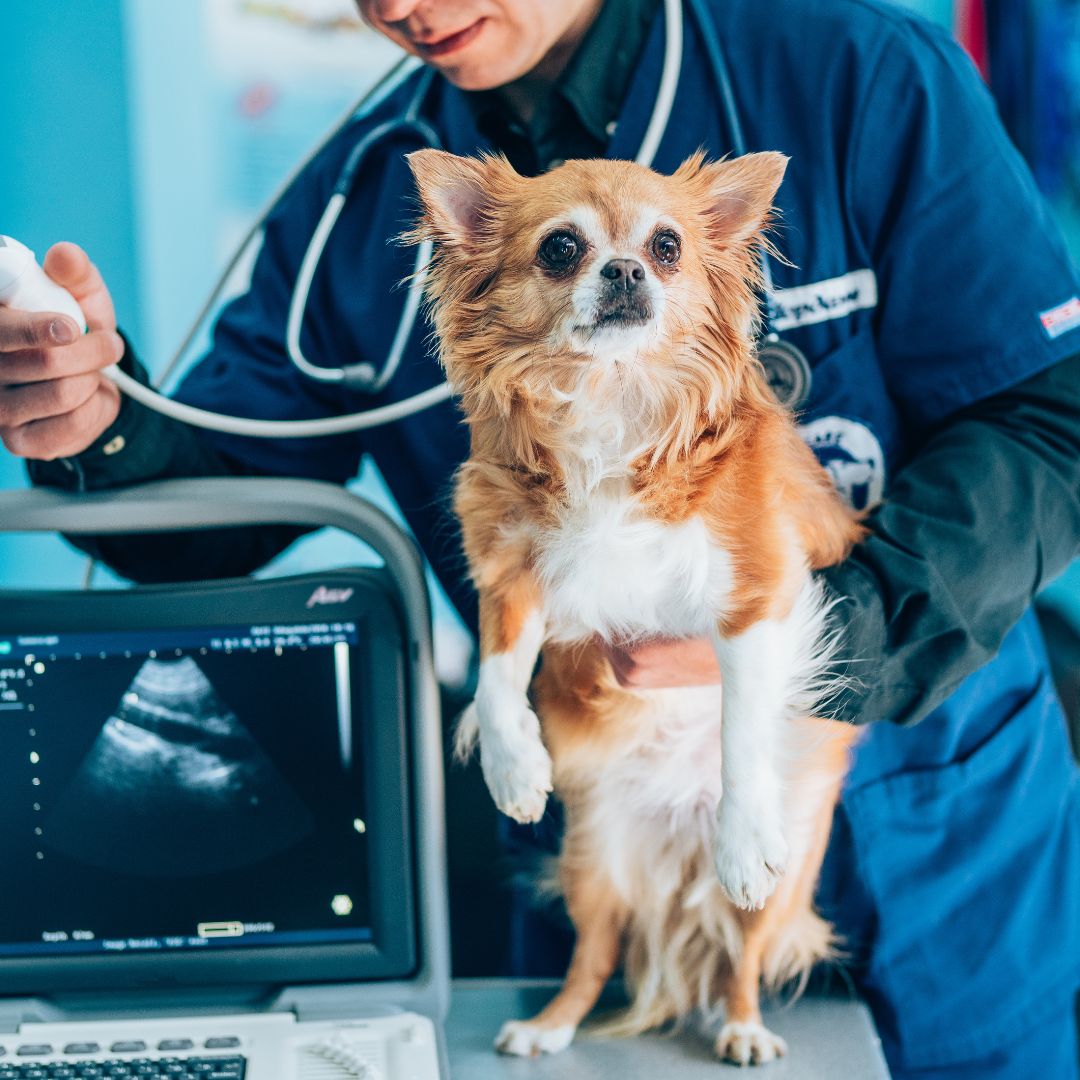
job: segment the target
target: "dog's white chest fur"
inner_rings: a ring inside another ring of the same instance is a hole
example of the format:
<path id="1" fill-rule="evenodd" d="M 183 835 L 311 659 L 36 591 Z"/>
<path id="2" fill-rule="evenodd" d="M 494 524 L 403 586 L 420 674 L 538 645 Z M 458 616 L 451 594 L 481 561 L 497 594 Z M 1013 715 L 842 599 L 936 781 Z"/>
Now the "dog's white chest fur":
<path id="1" fill-rule="evenodd" d="M 599 634 L 611 640 L 650 635 L 680 636 L 706 633 L 726 607 L 732 584 L 731 557 L 711 540 L 704 522 L 696 517 L 674 526 L 643 515 L 623 478 L 606 479 L 585 495 L 570 499 L 562 511 L 557 525 L 537 536 L 534 551 L 536 569 L 543 588 L 550 638 L 567 641 Z"/>

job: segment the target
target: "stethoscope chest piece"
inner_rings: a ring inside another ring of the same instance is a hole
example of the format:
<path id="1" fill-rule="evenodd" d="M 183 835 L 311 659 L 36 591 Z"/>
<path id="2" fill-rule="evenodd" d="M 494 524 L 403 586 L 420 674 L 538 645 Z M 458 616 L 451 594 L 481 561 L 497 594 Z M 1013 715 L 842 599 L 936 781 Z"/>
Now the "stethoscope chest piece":
<path id="1" fill-rule="evenodd" d="M 812 380 L 810 365 L 804 353 L 797 347 L 778 337 L 771 335 L 759 343 L 757 351 L 758 358 L 764 368 L 769 385 L 778 401 L 787 408 L 794 411 L 803 406 L 808 399 Z"/>

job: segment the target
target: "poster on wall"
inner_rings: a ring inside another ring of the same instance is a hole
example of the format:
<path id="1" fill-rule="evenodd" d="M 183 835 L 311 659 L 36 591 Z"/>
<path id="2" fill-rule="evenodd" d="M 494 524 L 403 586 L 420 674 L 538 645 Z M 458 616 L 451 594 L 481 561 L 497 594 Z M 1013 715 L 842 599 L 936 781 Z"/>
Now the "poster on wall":
<path id="1" fill-rule="evenodd" d="M 220 157 L 220 243 L 227 252 L 269 196 L 349 107 L 401 56 L 398 50 L 361 21 L 354 0 L 203 0 L 203 27 L 215 99 L 216 136 Z"/>

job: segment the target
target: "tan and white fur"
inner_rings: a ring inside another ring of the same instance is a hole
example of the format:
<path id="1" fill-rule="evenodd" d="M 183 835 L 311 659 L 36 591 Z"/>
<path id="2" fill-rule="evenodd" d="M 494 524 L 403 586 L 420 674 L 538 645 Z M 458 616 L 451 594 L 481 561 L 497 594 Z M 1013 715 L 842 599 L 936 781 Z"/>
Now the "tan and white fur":
<path id="1" fill-rule="evenodd" d="M 567 1045 L 621 958 L 633 999 L 617 1030 L 639 1031 L 727 1006 L 717 1053 L 739 1063 L 770 1061 L 786 1049 L 761 1023 L 758 986 L 795 979 L 829 951 L 832 929 L 812 911 L 812 896 L 851 739 L 849 729 L 811 718 L 826 686 L 829 648 L 825 604 L 811 571 L 842 560 L 861 529 L 772 395 L 754 353 L 759 247 L 787 159 L 767 153 L 711 164 L 697 154 L 669 178 L 628 162 L 570 162 L 541 177 L 523 179 L 502 158 L 463 159 L 435 150 L 409 155 L 425 211 L 413 239 L 432 238 L 437 250 L 426 280 L 443 363 L 471 429 L 471 453 L 456 479 L 455 505 L 480 606 L 480 677 L 475 701 L 458 728 L 460 753 L 478 743 L 483 773 L 498 808 L 520 822 L 537 821 L 553 788 L 566 805 L 566 831 L 558 874 L 578 939 L 563 990 L 536 1018 L 506 1023 L 495 1044 L 512 1055 L 554 1052 Z M 656 638 L 706 637 L 713 640 L 723 686 L 643 691 L 620 688 L 602 646 Z"/>

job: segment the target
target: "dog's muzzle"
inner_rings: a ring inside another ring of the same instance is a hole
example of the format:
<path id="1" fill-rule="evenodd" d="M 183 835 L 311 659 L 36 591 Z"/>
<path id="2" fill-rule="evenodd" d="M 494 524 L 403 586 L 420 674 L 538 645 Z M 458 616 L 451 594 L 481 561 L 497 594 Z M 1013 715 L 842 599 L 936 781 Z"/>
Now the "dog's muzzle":
<path id="1" fill-rule="evenodd" d="M 614 325 L 639 325 L 650 320 L 653 314 L 652 305 L 649 298 L 644 267 L 635 259 L 612 259 L 600 271 L 600 275 L 605 281 L 597 307 L 596 327 Z"/>

